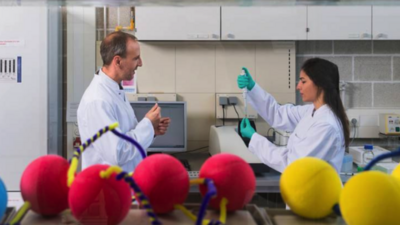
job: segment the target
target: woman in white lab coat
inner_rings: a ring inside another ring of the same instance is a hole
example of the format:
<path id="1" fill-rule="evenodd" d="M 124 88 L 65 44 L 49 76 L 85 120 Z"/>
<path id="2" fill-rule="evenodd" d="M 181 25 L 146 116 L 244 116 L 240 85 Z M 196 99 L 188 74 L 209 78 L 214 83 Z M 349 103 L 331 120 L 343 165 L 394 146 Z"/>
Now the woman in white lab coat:
<path id="1" fill-rule="evenodd" d="M 272 128 L 292 132 L 288 141 L 287 146 L 283 147 L 276 146 L 263 136 L 257 133 L 251 126 L 248 119 L 243 119 L 241 125 L 241 134 L 243 137 L 250 138 L 249 150 L 259 158 L 264 163 L 277 171 L 281 172 L 291 163 L 297 159 L 308 156 L 320 158 L 331 164 L 339 174 L 344 156 L 345 149 L 349 144 L 349 129 L 348 120 L 340 97 L 339 84 L 339 76 L 338 67 L 331 62 L 320 58 L 313 58 L 306 61 L 301 68 L 300 75 L 300 80 L 297 86 L 304 102 L 312 102 L 313 104 L 299 106 L 295 106 L 291 104 L 283 105 L 278 104 L 272 96 L 255 83 L 247 69 L 244 68 L 246 75 L 242 76 L 239 75 L 237 80 L 239 88 L 248 88 L 248 101 L 255 108 L 259 115 L 269 123 Z"/>

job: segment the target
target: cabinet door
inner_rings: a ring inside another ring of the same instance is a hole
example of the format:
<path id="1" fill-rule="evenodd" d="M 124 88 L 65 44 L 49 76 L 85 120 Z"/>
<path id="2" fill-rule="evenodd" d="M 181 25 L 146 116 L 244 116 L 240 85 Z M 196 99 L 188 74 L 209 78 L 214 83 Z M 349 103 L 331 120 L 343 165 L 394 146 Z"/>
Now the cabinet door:
<path id="1" fill-rule="evenodd" d="M 306 6 L 300 6 L 294 7 L 290 6 L 284 7 L 222 7 L 222 26 L 221 39 L 226 40 L 306 40 Z"/>
<path id="2" fill-rule="evenodd" d="M 136 30 L 137 28 L 136 35 L 139 40 L 216 40 L 220 40 L 220 7 L 135 7 Z"/>
<path id="3" fill-rule="evenodd" d="M 400 32 L 399 28 L 400 20 L 400 6 L 373 6 L 373 24 L 372 28 L 373 32 L 373 39 L 378 40 L 400 40 Z"/>
<path id="4" fill-rule="evenodd" d="M 372 34 L 371 29 L 372 19 L 371 10 L 371 6 L 308 6 L 308 26 L 309 30 L 308 35 L 308 40 L 350 40 L 371 39 Z"/>

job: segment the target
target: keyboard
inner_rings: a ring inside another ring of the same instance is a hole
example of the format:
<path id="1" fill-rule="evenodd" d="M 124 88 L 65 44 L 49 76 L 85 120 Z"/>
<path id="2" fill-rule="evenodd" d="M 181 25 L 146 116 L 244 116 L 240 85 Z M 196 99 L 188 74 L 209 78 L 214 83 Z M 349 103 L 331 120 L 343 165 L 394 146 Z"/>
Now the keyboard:
<path id="1" fill-rule="evenodd" d="M 190 165 L 187 159 L 177 159 L 180 161 L 187 171 L 190 171 L 191 169 Z"/>
<path id="2" fill-rule="evenodd" d="M 199 177 L 199 171 L 188 171 L 188 174 L 190 179 L 194 179 Z"/>

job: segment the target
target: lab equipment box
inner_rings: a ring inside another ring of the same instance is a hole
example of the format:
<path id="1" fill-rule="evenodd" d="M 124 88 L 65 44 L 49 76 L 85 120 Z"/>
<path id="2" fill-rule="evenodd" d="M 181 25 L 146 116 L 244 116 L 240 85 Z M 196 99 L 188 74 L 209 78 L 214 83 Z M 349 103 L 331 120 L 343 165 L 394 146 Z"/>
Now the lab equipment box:
<path id="1" fill-rule="evenodd" d="M 400 135 L 400 114 L 379 114 L 379 132 L 383 134 L 394 135 Z"/>
<path id="2" fill-rule="evenodd" d="M 353 157 L 353 162 L 357 164 L 358 165 L 362 165 L 365 163 L 363 159 L 364 147 L 365 146 L 353 146 L 349 147 L 349 152 Z M 389 153 L 390 151 L 381 147 L 377 146 L 373 146 L 373 150 L 372 151 L 374 155 L 374 157 L 378 157 L 377 156 L 385 153 Z M 392 162 L 392 160 L 391 158 L 388 158 L 383 160 L 379 161 L 381 162 L 388 162 L 388 163 Z"/>

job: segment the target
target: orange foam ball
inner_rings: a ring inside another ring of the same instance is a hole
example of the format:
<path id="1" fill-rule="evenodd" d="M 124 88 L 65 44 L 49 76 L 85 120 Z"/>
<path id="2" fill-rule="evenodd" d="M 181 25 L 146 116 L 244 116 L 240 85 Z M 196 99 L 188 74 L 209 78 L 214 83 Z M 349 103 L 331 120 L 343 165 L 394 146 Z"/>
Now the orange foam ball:
<path id="1" fill-rule="evenodd" d="M 24 200 L 30 202 L 32 211 L 42 215 L 49 216 L 56 215 L 68 208 L 68 193 L 69 189 L 67 185 L 67 172 L 69 168 L 69 164 L 67 160 L 57 155 L 46 155 L 35 160 L 29 164 L 23 173 L 20 184 L 21 193 Z"/>
<path id="2" fill-rule="evenodd" d="M 217 154 L 209 158 L 202 166 L 199 174 L 199 178 L 208 178 L 213 180 L 217 190 L 217 196 L 210 201 L 210 206 L 215 209 L 219 209 L 222 198 L 224 197 L 228 200 L 227 209 L 229 211 L 234 211 L 243 208 L 247 203 L 251 201 L 255 191 L 255 186 L 256 182 L 254 173 L 249 164 L 239 157 L 235 155 L 226 153 Z M 200 191 L 203 196 L 207 193 L 207 187 L 204 185 L 200 185 Z"/>
<path id="3" fill-rule="evenodd" d="M 69 203 L 72 213 L 82 224 L 107 224 L 112 225 L 120 223 L 126 216 L 130 208 L 132 200 L 130 187 L 128 183 L 123 180 L 116 180 L 116 174 L 114 173 L 108 178 L 100 178 L 100 172 L 108 169 L 110 165 L 94 165 L 87 168 L 76 176 L 70 188 Z"/>
<path id="4" fill-rule="evenodd" d="M 155 154 L 146 158 L 138 165 L 133 174 L 133 178 L 143 193 L 148 199 L 155 213 L 166 213 L 171 212 L 176 204 L 181 204 L 186 200 L 189 190 L 189 176 L 183 165 L 175 158 L 166 154 Z"/>

